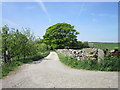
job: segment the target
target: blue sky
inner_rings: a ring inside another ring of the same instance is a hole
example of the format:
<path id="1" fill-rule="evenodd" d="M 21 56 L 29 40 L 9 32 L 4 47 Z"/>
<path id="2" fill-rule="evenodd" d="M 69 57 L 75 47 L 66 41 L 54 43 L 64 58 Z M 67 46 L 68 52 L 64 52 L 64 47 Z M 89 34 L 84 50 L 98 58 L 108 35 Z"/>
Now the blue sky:
<path id="1" fill-rule="evenodd" d="M 117 42 L 118 40 L 118 3 L 116 2 L 6 2 L 2 3 L 2 25 L 8 24 L 9 27 L 19 28 L 20 29 L 23 27 L 29 27 L 34 34 L 35 36 L 39 36 L 42 38 L 45 32 L 48 27 L 54 24 L 59 23 L 65 22 L 75 26 L 75 29 L 80 33 L 78 36 L 78 40 L 83 41 L 89 41 L 96 42 L 94 41 L 103 42 Z"/>

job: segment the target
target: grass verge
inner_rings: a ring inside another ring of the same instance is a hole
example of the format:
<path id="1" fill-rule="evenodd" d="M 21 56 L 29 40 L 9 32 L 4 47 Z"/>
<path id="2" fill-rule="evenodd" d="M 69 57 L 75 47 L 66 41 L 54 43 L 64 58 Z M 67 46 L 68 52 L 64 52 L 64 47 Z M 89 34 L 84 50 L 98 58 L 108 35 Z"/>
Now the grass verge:
<path id="1" fill-rule="evenodd" d="M 120 57 L 105 57 L 103 61 L 102 59 L 98 64 L 97 60 L 91 60 L 77 61 L 78 60 L 69 56 L 65 56 L 61 53 L 57 51 L 56 51 L 58 55 L 61 62 L 68 66 L 72 68 L 81 69 L 91 70 L 104 71 L 120 71 Z"/>
<path id="2" fill-rule="evenodd" d="M 37 55 L 29 57 L 27 57 L 24 59 L 21 58 L 20 60 L 12 60 L 10 64 L 9 63 L 5 63 L 1 65 L 3 66 L 0 66 L 0 79 L 8 75 L 9 73 L 10 72 L 15 70 L 20 66 L 23 64 L 24 64 L 35 61 L 39 60 L 47 56 L 48 54 L 49 56 L 50 51 L 47 51 L 43 53 L 38 53 Z"/>

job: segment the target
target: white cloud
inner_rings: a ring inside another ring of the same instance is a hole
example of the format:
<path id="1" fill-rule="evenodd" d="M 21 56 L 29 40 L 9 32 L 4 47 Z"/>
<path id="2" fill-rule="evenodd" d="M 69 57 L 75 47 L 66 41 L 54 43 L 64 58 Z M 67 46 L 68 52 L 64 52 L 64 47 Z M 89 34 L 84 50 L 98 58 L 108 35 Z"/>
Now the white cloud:
<path id="1" fill-rule="evenodd" d="M 80 13 L 79 11 L 80 16 L 86 9 L 85 8 L 85 3 L 83 3 L 80 8 Z"/>
<path id="2" fill-rule="evenodd" d="M 32 9 L 36 8 L 36 6 L 26 6 L 26 9 Z"/>
<path id="3" fill-rule="evenodd" d="M 96 14 L 94 13 L 90 13 L 90 15 L 94 16 Z"/>
<path id="4" fill-rule="evenodd" d="M 102 13 L 104 14 L 98 14 L 98 16 L 109 17 L 117 18 L 116 17 L 118 16 L 116 15 L 110 14 L 106 14 Z"/>
<path id="5" fill-rule="evenodd" d="M 97 15 L 99 16 L 108 16 L 108 14 L 102 13 L 100 14 Z"/>
<path id="6" fill-rule="evenodd" d="M 48 17 L 48 21 L 51 22 L 51 19 L 48 13 L 47 9 L 42 0 L 35 0 L 37 3 L 42 9 L 47 16 Z"/>
<path id="7" fill-rule="evenodd" d="M 95 14 L 97 13 L 91 13 L 92 16 L 95 16 L 106 17 L 116 18 L 118 16 L 113 14 L 100 13 Z"/>
<path id="8" fill-rule="evenodd" d="M 97 19 L 93 18 L 92 20 L 93 22 L 97 22 Z"/>

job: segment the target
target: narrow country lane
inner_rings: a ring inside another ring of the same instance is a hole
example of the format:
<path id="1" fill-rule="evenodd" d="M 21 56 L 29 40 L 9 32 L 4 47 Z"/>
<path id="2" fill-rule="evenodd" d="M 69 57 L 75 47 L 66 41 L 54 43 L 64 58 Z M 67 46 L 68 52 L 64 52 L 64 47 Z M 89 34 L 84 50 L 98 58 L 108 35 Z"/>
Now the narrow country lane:
<path id="1" fill-rule="evenodd" d="M 118 88 L 118 72 L 105 72 L 97 71 L 79 70 L 70 68 L 66 66 L 60 62 L 57 54 L 55 53 L 57 52 L 50 52 L 50 53 L 47 57 L 42 60 L 33 62 L 34 63 L 26 64 L 22 65 L 19 69 L 15 71 L 10 73 L 8 76 L 0 80 L 0 81 L 2 80 L 2 88 Z"/>

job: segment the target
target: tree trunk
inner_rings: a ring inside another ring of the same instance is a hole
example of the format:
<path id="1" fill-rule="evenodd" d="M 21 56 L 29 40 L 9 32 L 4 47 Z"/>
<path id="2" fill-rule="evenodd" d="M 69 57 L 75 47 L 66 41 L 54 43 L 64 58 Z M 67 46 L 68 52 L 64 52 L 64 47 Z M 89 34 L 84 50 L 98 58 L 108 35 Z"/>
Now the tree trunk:
<path id="1" fill-rule="evenodd" d="M 2 53 L 4 54 L 3 58 L 5 63 L 7 63 L 6 52 Z"/>

